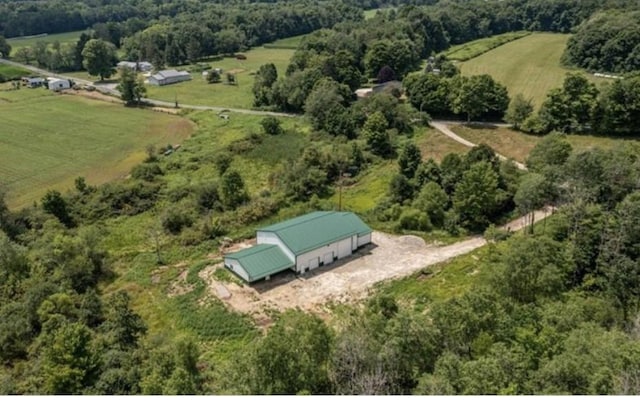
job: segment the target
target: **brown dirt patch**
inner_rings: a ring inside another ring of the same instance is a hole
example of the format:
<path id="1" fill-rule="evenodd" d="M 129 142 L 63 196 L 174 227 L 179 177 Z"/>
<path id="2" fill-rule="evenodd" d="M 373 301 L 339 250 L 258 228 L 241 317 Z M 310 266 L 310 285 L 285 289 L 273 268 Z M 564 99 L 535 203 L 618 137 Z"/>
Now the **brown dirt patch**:
<path id="1" fill-rule="evenodd" d="M 91 99 L 104 101 L 112 103 L 123 104 L 122 100 L 115 97 L 106 95 L 98 91 L 92 91 L 80 90 L 68 89 L 70 90 L 65 90 L 60 93 L 75 95 Z"/>
<path id="2" fill-rule="evenodd" d="M 242 68 L 236 68 L 234 69 L 228 70 L 226 71 L 227 73 L 236 74 L 242 73 L 246 71 L 246 69 Z"/>

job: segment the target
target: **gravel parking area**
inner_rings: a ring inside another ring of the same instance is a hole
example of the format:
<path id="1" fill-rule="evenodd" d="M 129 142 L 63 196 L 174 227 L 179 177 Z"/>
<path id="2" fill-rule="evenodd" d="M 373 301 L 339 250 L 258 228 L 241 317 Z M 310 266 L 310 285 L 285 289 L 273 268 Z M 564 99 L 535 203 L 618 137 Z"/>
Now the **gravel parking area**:
<path id="1" fill-rule="evenodd" d="M 275 276 L 269 281 L 261 281 L 249 286 L 217 281 L 212 274 L 214 268 L 224 268 L 220 266 L 203 271 L 201 276 L 208 284 L 211 295 L 220 299 L 237 312 L 262 315 L 266 311 L 271 309 L 282 310 L 290 308 L 297 308 L 321 312 L 327 302 L 347 302 L 365 297 L 367 290 L 377 282 L 407 276 L 427 266 L 443 262 L 454 257 L 468 253 L 486 244 L 485 240 L 479 236 L 445 246 L 427 245 L 421 238 L 414 236 L 397 236 L 375 231 L 372 236 L 372 243 L 350 256 L 328 266 L 319 268 L 304 275 L 297 276 L 292 272 L 284 272 Z M 524 219 L 520 218 L 503 227 L 515 231 L 524 227 Z M 544 212 L 540 211 L 536 213 L 536 221 L 544 216 Z"/>

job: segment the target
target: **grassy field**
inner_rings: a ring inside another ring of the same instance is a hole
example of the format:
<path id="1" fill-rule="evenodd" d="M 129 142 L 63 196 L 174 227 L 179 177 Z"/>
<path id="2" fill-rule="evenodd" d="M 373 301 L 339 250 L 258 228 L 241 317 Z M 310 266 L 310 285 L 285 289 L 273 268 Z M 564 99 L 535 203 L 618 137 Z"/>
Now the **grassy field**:
<path id="1" fill-rule="evenodd" d="M 226 85 L 222 83 L 214 84 L 208 84 L 200 73 L 193 73 L 191 81 L 159 87 L 147 85 L 147 97 L 172 102 L 177 98 L 178 102 L 186 104 L 217 106 L 235 108 L 251 108 L 253 104 L 253 97 L 252 88 L 254 81 L 254 75 L 262 64 L 274 63 L 278 70 L 279 75 L 283 76 L 294 50 L 290 49 L 269 49 L 261 47 L 246 52 L 247 60 L 238 60 L 234 58 L 226 58 L 220 61 L 213 61 L 209 63 L 215 68 L 223 68 L 224 73 L 231 72 L 235 73 L 238 81 L 236 86 Z M 183 67 L 178 69 L 187 69 Z"/>
<path id="2" fill-rule="evenodd" d="M 459 64 L 463 75 L 489 74 L 495 79 L 507 87 L 511 98 L 520 92 L 526 97 L 532 99 L 536 107 L 540 106 L 550 89 L 561 86 L 567 72 L 572 71 L 560 65 L 560 59 L 565 48 L 569 35 L 548 33 L 535 33 L 517 40 L 507 43 L 477 57 Z M 588 75 L 589 79 L 597 83 L 606 82 L 605 78 L 597 78 L 592 75 Z"/>
<path id="3" fill-rule="evenodd" d="M 300 36 L 295 36 L 278 40 L 268 44 L 263 45 L 266 48 L 273 48 L 278 49 L 276 48 L 287 49 L 293 49 L 293 50 L 297 49 L 301 42 L 308 35 L 298 35 Z"/>
<path id="4" fill-rule="evenodd" d="M 23 76 L 31 75 L 30 71 L 20 68 L 4 64 L 0 64 L 0 77 L 4 77 L 4 80 L 12 80 L 19 79 Z"/>
<path id="5" fill-rule="evenodd" d="M 471 42 L 453 46 L 443 53 L 451 60 L 464 61 L 474 58 L 504 44 L 523 37 L 529 35 L 531 32 L 521 31 L 516 32 L 511 32 L 486 38 L 479 39 Z"/>
<path id="6" fill-rule="evenodd" d="M 364 12 L 364 16 L 365 20 L 373 18 L 377 13 L 378 11 L 383 12 L 385 12 L 389 10 L 396 9 L 396 7 L 386 7 L 388 8 L 373 9 L 365 10 Z"/>
<path id="7" fill-rule="evenodd" d="M 56 41 L 60 42 L 61 44 L 65 43 L 76 42 L 84 31 L 74 31 L 70 32 L 41 36 L 19 37 L 7 39 L 8 43 L 12 46 L 12 54 L 15 54 L 16 50 L 22 47 L 27 47 L 34 46 L 38 42 L 43 42 L 52 43 Z"/>
<path id="8" fill-rule="evenodd" d="M 472 127 L 464 125 L 449 126 L 455 133 L 468 140 L 477 144 L 484 142 L 500 153 L 517 161 L 524 162 L 531 149 L 542 139 L 542 137 L 528 134 L 502 127 L 491 128 L 483 127 Z M 618 146 L 625 146 L 632 143 L 636 144 L 640 143 L 640 137 L 625 138 L 609 137 L 590 135 L 568 135 L 567 139 L 575 151 L 581 151 L 596 147 L 608 149 Z"/>
<path id="9" fill-rule="evenodd" d="M 22 89 L 18 91 L 0 91 L 0 119 L 2 126 L 0 133 L 0 184 L 8 191 L 7 200 L 9 205 L 14 208 L 25 206 L 40 198 L 50 188 L 64 190 L 71 187 L 76 176 L 84 176 L 90 184 L 98 184 L 127 175 L 130 169 L 144 159 L 146 146 L 150 144 L 161 145 L 180 142 L 191 134 L 194 125 L 187 120 L 176 116 L 134 109 L 127 109 L 120 105 L 68 95 L 55 95 L 43 89 Z"/>

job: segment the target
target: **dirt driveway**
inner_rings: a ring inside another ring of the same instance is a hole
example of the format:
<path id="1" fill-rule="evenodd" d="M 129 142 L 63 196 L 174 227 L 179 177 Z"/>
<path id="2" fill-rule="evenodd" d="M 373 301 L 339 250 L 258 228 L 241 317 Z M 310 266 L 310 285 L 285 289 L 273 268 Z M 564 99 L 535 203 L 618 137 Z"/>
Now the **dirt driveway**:
<path id="1" fill-rule="evenodd" d="M 301 276 L 297 276 L 291 272 L 283 272 L 273 277 L 271 281 L 261 281 L 249 286 L 217 281 L 212 272 L 221 266 L 212 266 L 202 271 L 201 276 L 207 283 L 211 295 L 220 299 L 233 309 L 239 312 L 262 316 L 269 310 L 281 310 L 298 307 L 305 310 L 322 311 L 327 302 L 346 302 L 364 297 L 371 286 L 378 282 L 407 276 L 423 268 L 472 251 L 486 244 L 482 237 L 475 237 L 446 246 L 438 246 L 425 244 L 424 240 L 415 236 L 397 236 L 375 231 L 372 236 L 372 243 L 349 257 Z M 524 227 L 524 219 L 520 218 L 503 227 L 515 231 Z M 536 215 L 536 221 L 545 215 L 545 211 L 538 211 Z"/>

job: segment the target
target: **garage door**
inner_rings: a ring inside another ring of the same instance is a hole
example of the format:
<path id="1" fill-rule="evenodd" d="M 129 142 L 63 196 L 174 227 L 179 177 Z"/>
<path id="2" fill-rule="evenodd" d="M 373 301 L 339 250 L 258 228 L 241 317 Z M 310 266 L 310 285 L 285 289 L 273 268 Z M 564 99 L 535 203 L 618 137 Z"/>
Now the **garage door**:
<path id="1" fill-rule="evenodd" d="M 324 265 L 330 264 L 333 260 L 333 252 L 330 252 L 325 254 L 324 253 L 323 260 Z"/>
<path id="2" fill-rule="evenodd" d="M 316 257 L 309 260 L 309 267 L 310 269 L 314 269 L 318 267 L 319 265 L 319 259 L 320 258 Z"/>
<path id="3" fill-rule="evenodd" d="M 338 256 L 339 258 L 343 258 L 350 255 L 352 252 L 352 250 L 351 237 L 350 237 L 343 240 L 338 243 Z"/>

